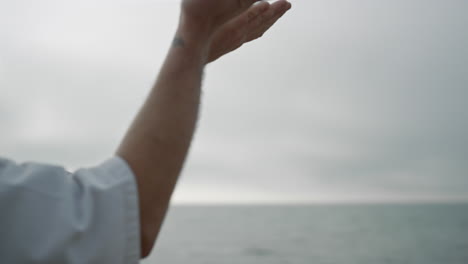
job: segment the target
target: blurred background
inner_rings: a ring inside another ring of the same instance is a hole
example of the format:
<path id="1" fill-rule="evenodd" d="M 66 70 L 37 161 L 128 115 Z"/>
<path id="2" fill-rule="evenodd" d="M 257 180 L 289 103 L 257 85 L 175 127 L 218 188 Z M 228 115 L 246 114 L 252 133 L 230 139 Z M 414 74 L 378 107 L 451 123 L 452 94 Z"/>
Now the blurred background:
<path id="1" fill-rule="evenodd" d="M 382 0 L 316 0 L 310 1 L 292 0 L 293 8 L 263 37 L 207 66 L 204 82 L 200 120 L 189 156 L 174 196 L 173 204 L 157 245 L 147 263 L 369 263 L 468 263 L 468 110 L 465 106 L 468 95 L 468 2 L 460 0 L 437 1 L 433 0 L 390 1 Z M 163 0 L 110 1 L 0 0 L 0 155 L 20 162 L 37 161 L 65 166 L 69 170 L 96 165 L 111 156 L 153 84 L 172 39 L 178 21 L 179 1 Z"/>

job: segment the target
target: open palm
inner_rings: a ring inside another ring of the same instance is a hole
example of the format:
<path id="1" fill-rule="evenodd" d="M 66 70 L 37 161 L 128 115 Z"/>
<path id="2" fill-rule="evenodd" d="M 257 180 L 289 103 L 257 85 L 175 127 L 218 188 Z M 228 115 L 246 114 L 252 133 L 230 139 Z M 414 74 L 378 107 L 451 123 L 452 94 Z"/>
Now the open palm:
<path id="1" fill-rule="evenodd" d="M 209 51 L 208 62 L 211 62 L 232 51 L 240 47 L 245 43 L 256 39 L 262 37 L 265 32 L 280 18 L 291 8 L 291 4 L 285 0 L 280 0 L 270 5 L 268 2 L 261 2 L 251 6 L 245 11 L 233 18 L 229 21 L 221 26 L 215 33 L 212 40 Z"/>
<path id="2" fill-rule="evenodd" d="M 209 37 L 207 63 L 211 62 L 232 51 L 237 49 L 245 43 L 261 37 L 269 28 L 291 8 L 291 4 L 286 0 L 279 0 L 272 4 L 265 1 L 251 0 L 182 0 L 182 17 L 187 20 L 190 24 L 194 24 L 196 28 L 203 28 L 203 32 Z"/>
<path id="3" fill-rule="evenodd" d="M 195 18 L 199 21 L 208 24 L 214 28 L 216 28 L 220 26 L 232 18 L 241 13 L 250 7 L 254 3 L 259 0 L 182 0 L 182 12 L 187 16 Z"/>

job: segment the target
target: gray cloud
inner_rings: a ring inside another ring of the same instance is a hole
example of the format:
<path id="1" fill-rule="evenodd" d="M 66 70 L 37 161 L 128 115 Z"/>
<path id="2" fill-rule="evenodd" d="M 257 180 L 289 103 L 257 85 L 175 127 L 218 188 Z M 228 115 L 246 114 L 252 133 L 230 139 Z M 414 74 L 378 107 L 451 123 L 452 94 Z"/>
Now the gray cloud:
<path id="1" fill-rule="evenodd" d="M 176 194 L 176 200 L 257 200 L 432 199 L 468 198 L 468 150 L 468 111 L 465 106 L 468 78 L 468 36 L 465 31 L 468 21 L 463 12 L 468 4 L 462 1 L 368 1 L 312 1 L 293 2 L 295 8 L 262 38 L 208 66 L 204 86 L 201 118 L 192 149 Z M 1 82 L 0 117 L 4 137 L 0 142 L 3 154 L 19 159 L 39 159 L 76 167 L 97 162 L 113 151 L 151 85 L 166 50 L 177 20 L 177 5 L 171 3 L 131 2 L 66 3 L 50 1 L 31 7 L 32 0 L 3 4 L 10 15 L 4 18 L 10 26 L 1 27 L 3 37 L 0 56 L 3 62 Z"/>

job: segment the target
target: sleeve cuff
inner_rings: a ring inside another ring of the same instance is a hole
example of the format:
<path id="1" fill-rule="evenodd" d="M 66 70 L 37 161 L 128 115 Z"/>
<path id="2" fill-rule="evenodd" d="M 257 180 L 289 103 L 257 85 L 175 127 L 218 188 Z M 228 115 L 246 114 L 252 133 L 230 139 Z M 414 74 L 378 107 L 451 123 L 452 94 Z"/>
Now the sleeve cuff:
<path id="1" fill-rule="evenodd" d="M 139 262 L 141 256 L 140 237 L 139 208 L 138 193 L 136 179 L 134 174 L 127 162 L 122 158 L 118 156 L 115 156 L 102 163 L 100 167 L 109 172 L 107 175 L 111 175 L 120 178 L 127 183 L 123 191 L 123 198 L 125 229 L 125 251 L 123 255 L 123 263 L 128 264 L 140 263 Z"/>

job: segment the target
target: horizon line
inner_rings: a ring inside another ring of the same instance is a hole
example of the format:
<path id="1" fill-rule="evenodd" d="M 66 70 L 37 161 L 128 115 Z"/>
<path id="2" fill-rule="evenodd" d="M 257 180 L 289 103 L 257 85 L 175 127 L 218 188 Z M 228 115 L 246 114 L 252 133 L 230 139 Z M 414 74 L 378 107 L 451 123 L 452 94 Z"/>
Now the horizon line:
<path id="1" fill-rule="evenodd" d="M 177 201 L 171 202 L 170 206 L 310 206 L 333 205 L 416 205 L 459 204 L 468 204 L 468 198 L 461 199 L 431 199 L 397 200 L 352 200 L 308 201 L 222 201 L 218 202 L 212 201 L 193 201 L 189 202 L 185 201 Z"/>

